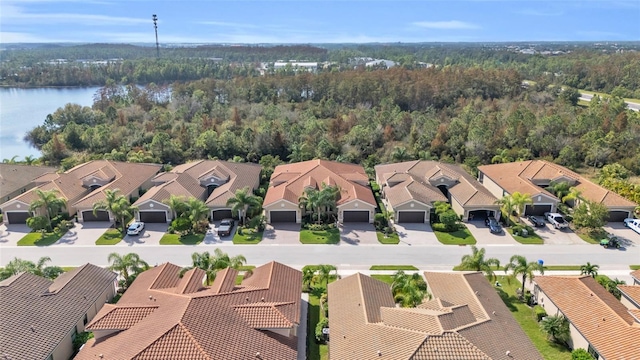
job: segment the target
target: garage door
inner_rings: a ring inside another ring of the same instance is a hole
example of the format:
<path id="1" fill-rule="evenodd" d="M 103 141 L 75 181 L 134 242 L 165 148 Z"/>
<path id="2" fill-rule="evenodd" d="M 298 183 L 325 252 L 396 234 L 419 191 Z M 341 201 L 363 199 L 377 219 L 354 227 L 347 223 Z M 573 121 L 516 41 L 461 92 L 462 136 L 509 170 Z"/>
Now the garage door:
<path id="1" fill-rule="evenodd" d="M 425 219 L 426 212 L 424 211 L 401 211 L 398 215 L 398 222 L 401 223 L 424 223 Z"/>
<path id="2" fill-rule="evenodd" d="M 630 212 L 626 211 L 610 211 L 608 221 L 611 222 L 623 222 L 624 219 L 627 218 L 631 217 Z"/>
<path id="3" fill-rule="evenodd" d="M 83 211 L 82 214 L 83 221 L 87 222 L 96 221 L 109 221 L 109 215 L 107 211 L 97 211 L 95 215 L 94 215 L 93 211 Z"/>
<path id="4" fill-rule="evenodd" d="M 28 212 L 7 212 L 6 215 L 8 219 L 9 224 L 26 224 L 26 220 L 32 215 Z"/>
<path id="5" fill-rule="evenodd" d="M 232 214 L 231 210 L 216 210 L 214 211 L 213 212 L 212 219 L 215 220 L 221 220 L 227 218 L 232 218 Z"/>
<path id="6" fill-rule="evenodd" d="M 490 216 L 496 217 L 495 216 L 495 211 L 491 210 L 472 210 L 474 211 L 469 211 L 468 217 L 468 221 L 483 221 L 489 217 Z"/>
<path id="7" fill-rule="evenodd" d="M 296 221 L 296 211 L 270 211 L 270 219 L 271 223 L 284 222 L 291 222 L 295 223 Z"/>
<path id="8" fill-rule="evenodd" d="M 369 211 L 344 211 L 343 216 L 343 222 L 369 222 Z"/>
<path id="9" fill-rule="evenodd" d="M 140 217 L 140 221 L 148 223 L 166 223 L 166 212 L 162 211 L 160 212 L 142 211 L 139 213 Z"/>
<path id="10" fill-rule="evenodd" d="M 524 215 L 544 215 L 545 212 L 551 212 L 552 205 L 536 205 L 534 206 L 530 205 L 526 205 L 525 211 Z"/>

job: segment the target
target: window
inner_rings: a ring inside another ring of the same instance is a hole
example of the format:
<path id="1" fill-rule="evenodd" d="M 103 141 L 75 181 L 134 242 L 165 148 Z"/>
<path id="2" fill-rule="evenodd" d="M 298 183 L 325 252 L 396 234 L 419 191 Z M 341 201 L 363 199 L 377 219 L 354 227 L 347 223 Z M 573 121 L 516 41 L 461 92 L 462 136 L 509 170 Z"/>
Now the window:
<path id="1" fill-rule="evenodd" d="M 599 359 L 599 355 L 597 351 L 589 344 L 588 348 L 588 352 L 592 357 L 593 355 L 594 359 Z"/>
<path id="2" fill-rule="evenodd" d="M 87 314 L 84 315 L 83 323 L 85 326 L 88 322 L 88 318 Z"/>
<path id="3" fill-rule="evenodd" d="M 53 360 L 53 354 L 51 354 L 45 359 L 48 360 Z"/>
<path id="4" fill-rule="evenodd" d="M 479 173 L 478 182 L 483 183 L 484 178 L 484 174 L 481 172 Z"/>
<path id="5" fill-rule="evenodd" d="M 72 342 L 75 341 L 76 338 L 78 334 L 77 327 L 74 327 L 73 329 L 73 333 L 71 339 L 72 337 Z"/>

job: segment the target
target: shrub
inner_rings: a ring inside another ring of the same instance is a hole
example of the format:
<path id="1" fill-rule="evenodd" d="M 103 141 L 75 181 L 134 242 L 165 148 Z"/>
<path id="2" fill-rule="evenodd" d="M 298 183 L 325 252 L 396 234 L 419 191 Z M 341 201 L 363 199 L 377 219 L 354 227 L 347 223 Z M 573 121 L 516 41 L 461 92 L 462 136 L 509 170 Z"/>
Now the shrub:
<path id="1" fill-rule="evenodd" d="M 432 229 L 435 231 L 444 232 L 449 232 L 444 224 L 438 223 L 433 223 L 432 225 Z"/>
<path id="2" fill-rule="evenodd" d="M 320 320 L 316 326 L 315 333 L 315 337 L 317 342 L 320 343 L 325 343 L 325 339 L 323 333 L 322 334 L 322 329 L 328 327 L 329 323 L 328 318 L 322 318 L 324 319 Z"/>
<path id="3" fill-rule="evenodd" d="M 385 227 L 388 226 L 388 222 L 383 213 L 376 213 L 374 216 L 374 225 L 376 229 L 376 230 L 380 231 L 381 230 Z"/>
<path id="4" fill-rule="evenodd" d="M 537 304 L 534 308 L 534 311 L 538 322 L 540 322 L 542 319 L 543 318 L 547 316 L 547 314 L 544 308 L 538 305 Z"/>
<path id="5" fill-rule="evenodd" d="M 82 332 L 77 334 L 73 341 L 74 352 L 77 353 L 84 344 L 90 339 L 94 337 L 93 333 L 91 332 Z"/>
<path id="6" fill-rule="evenodd" d="M 457 230 L 458 229 L 459 217 L 453 210 L 450 209 L 446 211 L 439 214 L 438 216 L 440 223 L 444 224 L 448 232 L 452 232 Z"/>
<path id="7" fill-rule="evenodd" d="M 171 222 L 171 226 L 174 231 L 179 233 L 184 232 L 185 232 L 191 229 L 191 222 L 189 219 L 182 217 L 178 217 Z"/>
<path id="8" fill-rule="evenodd" d="M 595 359 L 588 353 L 588 351 L 582 348 L 579 348 L 574 350 L 571 354 L 571 359 L 574 360 L 591 360 Z"/>

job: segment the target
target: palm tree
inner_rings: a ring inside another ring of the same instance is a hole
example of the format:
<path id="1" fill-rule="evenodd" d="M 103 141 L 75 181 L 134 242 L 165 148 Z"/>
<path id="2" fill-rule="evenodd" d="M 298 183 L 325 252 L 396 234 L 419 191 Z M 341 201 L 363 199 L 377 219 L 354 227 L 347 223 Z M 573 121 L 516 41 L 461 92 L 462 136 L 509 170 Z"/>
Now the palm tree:
<path id="1" fill-rule="evenodd" d="M 24 157 L 24 163 L 27 165 L 35 165 L 39 163 L 39 160 L 33 156 L 32 155 L 28 155 Z"/>
<path id="2" fill-rule="evenodd" d="M 37 197 L 30 205 L 30 210 L 35 211 L 39 209 L 44 209 L 47 218 L 48 230 L 50 230 L 52 226 L 51 223 L 51 218 L 57 214 L 60 211 L 65 208 L 66 204 L 66 200 L 58 197 L 58 190 L 54 189 L 44 191 L 40 189 L 36 189 L 35 193 Z"/>
<path id="3" fill-rule="evenodd" d="M 493 164 L 500 163 L 508 163 L 513 161 L 513 159 L 509 154 L 509 150 L 507 149 L 498 149 L 498 154 L 494 155 L 491 161 Z"/>
<path id="4" fill-rule="evenodd" d="M 320 191 L 314 188 L 306 188 L 303 194 L 298 200 L 300 207 L 308 211 L 312 211 L 312 216 L 315 213 L 317 217 L 317 223 L 320 224 L 320 198 L 321 196 Z"/>
<path id="5" fill-rule="evenodd" d="M 329 280 L 330 280 L 332 271 L 337 271 L 337 269 L 335 266 L 327 264 L 320 264 L 317 269 L 318 273 L 318 282 L 322 283 L 324 281 L 325 285 L 325 289 L 327 288 Z"/>
<path id="6" fill-rule="evenodd" d="M 178 196 L 172 194 L 169 198 L 162 201 L 172 210 L 173 219 L 175 219 L 183 214 L 187 209 L 187 205 L 184 196 Z"/>
<path id="7" fill-rule="evenodd" d="M 500 268 L 500 264 L 499 260 L 495 258 L 489 258 L 485 259 L 485 248 L 478 249 L 475 245 L 471 245 L 472 254 L 465 255 L 461 258 L 461 262 L 458 267 L 462 270 L 482 271 L 488 277 L 495 280 L 495 275 L 492 267 Z"/>
<path id="8" fill-rule="evenodd" d="M 499 199 L 495 203 L 500 205 L 501 215 L 502 213 L 503 218 L 505 218 L 507 222 L 507 224 L 511 224 L 511 216 L 514 212 L 515 206 L 515 204 L 511 195 L 506 195 Z"/>
<path id="9" fill-rule="evenodd" d="M 8 164 L 15 164 L 17 163 L 16 159 L 18 158 L 18 155 L 14 155 L 11 159 L 6 159 L 6 158 L 1 162 Z"/>
<path id="10" fill-rule="evenodd" d="M 589 262 L 588 262 L 580 267 L 581 273 L 581 275 L 588 275 L 594 278 L 598 275 L 598 273 L 599 265 L 593 264 Z"/>
<path id="11" fill-rule="evenodd" d="M 198 199 L 192 197 L 187 201 L 188 213 L 189 220 L 192 222 L 192 229 L 196 230 L 199 222 L 208 218 L 209 209 L 204 202 Z"/>
<path id="12" fill-rule="evenodd" d="M 287 156 L 291 163 L 306 161 L 310 158 L 310 154 L 307 148 L 306 143 L 292 143 L 290 149 L 291 154 Z"/>
<path id="13" fill-rule="evenodd" d="M 402 162 L 408 160 L 410 160 L 412 157 L 408 152 L 406 147 L 400 147 L 396 146 L 395 148 L 394 146 L 391 156 L 393 161 L 398 162 Z"/>
<path id="14" fill-rule="evenodd" d="M 259 208 L 262 204 L 262 199 L 259 197 L 251 193 L 250 187 L 245 187 L 244 189 L 239 189 L 235 192 L 234 197 L 228 199 L 226 205 L 232 207 L 231 209 L 233 213 L 237 213 L 241 214 L 242 225 L 244 225 L 246 221 L 246 215 L 250 208 Z"/>
<path id="15" fill-rule="evenodd" d="M 533 204 L 533 200 L 529 194 L 523 194 L 519 192 L 514 192 L 511 196 L 518 221 L 520 221 L 520 217 L 521 217 L 525 210 L 525 206 L 528 204 Z"/>
<path id="16" fill-rule="evenodd" d="M 334 211 L 337 205 L 337 201 L 340 195 L 340 188 L 337 186 L 329 185 L 329 186 L 323 183 L 321 187 L 320 194 L 320 206 L 321 212 L 324 210 L 330 211 Z"/>
<path id="17" fill-rule="evenodd" d="M 109 269 L 118 273 L 123 280 L 121 285 L 125 290 L 130 285 L 138 274 L 148 269 L 149 265 L 139 257 L 139 255 L 135 253 L 129 253 L 125 255 L 121 255 L 118 253 L 114 252 L 109 254 L 108 261 L 110 264 Z"/>
<path id="18" fill-rule="evenodd" d="M 562 199 L 567 195 L 569 194 L 571 187 L 571 185 L 566 181 L 562 181 L 558 182 L 551 182 L 549 186 L 544 189 L 554 194 L 558 199 Z"/>
<path id="19" fill-rule="evenodd" d="M 414 273 L 410 275 L 405 274 L 403 271 L 399 271 L 394 274 L 391 288 L 395 301 L 405 307 L 414 307 L 420 304 L 425 297 L 426 296 L 430 298 L 430 294 L 428 294 L 426 282 L 419 273 Z"/>
<path id="20" fill-rule="evenodd" d="M 574 187 L 571 187 L 566 195 L 561 198 L 562 202 L 566 204 L 570 202 L 575 202 L 576 200 L 580 201 L 584 201 L 585 200 L 583 196 L 581 191 Z M 575 207 L 575 203 L 571 205 Z"/>
<path id="21" fill-rule="evenodd" d="M 524 256 L 518 255 L 514 255 L 510 258 L 510 262 L 505 267 L 505 273 L 511 270 L 514 277 L 521 275 L 522 277 L 522 286 L 521 290 L 523 295 L 524 295 L 526 280 L 528 277 L 531 281 L 534 277 L 534 272 L 539 271 L 543 276 L 544 272 L 544 268 L 542 264 L 538 262 L 527 262 L 527 260 Z"/>
<path id="22" fill-rule="evenodd" d="M 569 323 L 566 318 L 562 315 L 557 315 L 553 316 L 546 316 L 540 323 L 540 327 L 542 331 L 546 333 L 551 341 L 558 343 L 565 344 L 570 337 L 570 330 Z"/>
<path id="23" fill-rule="evenodd" d="M 116 217 L 116 208 L 119 202 L 123 195 L 119 195 L 120 189 L 106 189 L 103 193 L 105 197 L 104 200 L 99 201 L 93 204 L 93 213 L 95 216 L 98 210 L 107 210 L 111 216 Z"/>
<path id="24" fill-rule="evenodd" d="M 229 267 L 237 269 L 246 263 L 246 259 L 243 255 L 238 255 L 234 257 L 231 257 L 217 248 L 212 256 L 209 252 L 198 253 L 196 252 L 192 254 L 192 266 L 190 267 L 183 268 L 181 272 L 182 274 L 187 271 L 194 268 L 199 268 L 206 272 L 206 285 L 210 285 L 215 279 L 217 272 Z"/>
<path id="25" fill-rule="evenodd" d="M 307 267 L 303 269 L 302 279 L 303 285 L 306 289 L 310 289 L 311 288 L 311 284 L 316 274 L 314 269 L 309 267 Z"/>

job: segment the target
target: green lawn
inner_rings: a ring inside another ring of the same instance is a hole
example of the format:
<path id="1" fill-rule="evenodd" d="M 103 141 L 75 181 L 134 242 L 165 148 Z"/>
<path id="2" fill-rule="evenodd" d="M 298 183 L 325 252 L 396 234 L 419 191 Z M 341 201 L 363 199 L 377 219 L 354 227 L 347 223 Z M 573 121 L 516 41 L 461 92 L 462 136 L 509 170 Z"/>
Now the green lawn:
<path id="1" fill-rule="evenodd" d="M 123 236 L 119 229 L 116 229 L 110 228 L 99 238 L 95 241 L 96 245 L 114 245 L 120 242 L 123 238 Z"/>
<path id="2" fill-rule="evenodd" d="M 76 268 L 77 267 L 61 267 L 65 273 L 66 272 L 67 272 L 72 270 Z"/>
<path id="3" fill-rule="evenodd" d="M 372 265 L 369 270 L 389 270 L 396 271 L 400 270 L 407 271 L 415 271 L 419 270 L 418 268 L 412 265 Z"/>
<path id="4" fill-rule="evenodd" d="M 515 294 L 516 289 L 520 287 L 521 283 L 515 279 L 511 279 L 510 284 L 505 276 L 498 276 L 498 281 L 501 283 L 502 287 L 496 289 L 502 299 L 509 309 L 516 320 L 520 325 L 536 347 L 546 360 L 571 360 L 571 354 L 569 350 L 563 346 L 552 343 L 547 340 L 547 336 L 540 330 L 534 310 L 528 306 L 520 302 L 517 298 Z"/>
<path id="5" fill-rule="evenodd" d="M 337 244 L 340 240 L 340 236 L 339 229 L 335 228 L 322 231 L 314 231 L 303 229 L 300 232 L 300 242 L 304 244 Z"/>
<path id="6" fill-rule="evenodd" d="M 17 246 L 48 246 L 53 244 L 59 240 L 65 233 L 61 233 L 55 232 L 45 233 L 44 236 L 40 233 L 33 232 L 29 233 L 17 242 Z"/>
<path id="7" fill-rule="evenodd" d="M 545 265 L 545 271 L 563 271 L 561 270 L 567 271 L 571 271 L 575 270 L 580 271 L 581 269 L 581 265 Z"/>
<path id="8" fill-rule="evenodd" d="M 518 235 L 514 235 L 512 229 L 508 229 L 509 232 L 513 237 L 516 241 L 522 244 L 542 244 L 545 242 L 544 241 L 540 236 L 535 233 L 530 234 L 526 237 L 523 237 Z"/>
<path id="9" fill-rule="evenodd" d="M 640 265 L 631 265 L 629 266 L 631 270 L 640 270 Z"/>
<path id="10" fill-rule="evenodd" d="M 371 275 L 372 278 L 382 281 L 386 283 L 391 284 L 393 283 L 393 276 L 391 275 Z"/>
<path id="11" fill-rule="evenodd" d="M 388 236 L 385 236 L 385 234 L 379 231 L 376 231 L 377 239 L 381 244 L 398 244 L 399 242 L 399 238 L 398 234 L 394 232 L 394 233 Z"/>
<path id="12" fill-rule="evenodd" d="M 449 245 L 472 245 L 476 244 L 476 240 L 471 234 L 468 229 L 465 228 L 454 232 L 446 232 L 434 231 L 437 238 L 442 244 Z"/>
<path id="13" fill-rule="evenodd" d="M 598 239 L 594 237 L 593 237 L 588 233 L 579 231 L 575 233 L 584 241 L 591 244 L 600 244 L 600 239 Z"/>
<path id="14" fill-rule="evenodd" d="M 203 241 L 205 234 L 194 234 L 186 235 L 181 237 L 180 235 L 176 234 L 165 234 L 160 240 L 160 245 L 196 245 Z"/>
<path id="15" fill-rule="evenodd" d="M 242 236 L 237 231 L 233 238 L 233 244 L 258 244 L 262 240 L 263 232 L 258 232 L 253 229 L 242 229 Z"/>
<path id="16" fill-rule="evenodd" d="M 238 267 L 237 271 L 244 271 L 253 270 L 257 267 L 253 265 L 245 265 Z"/>

